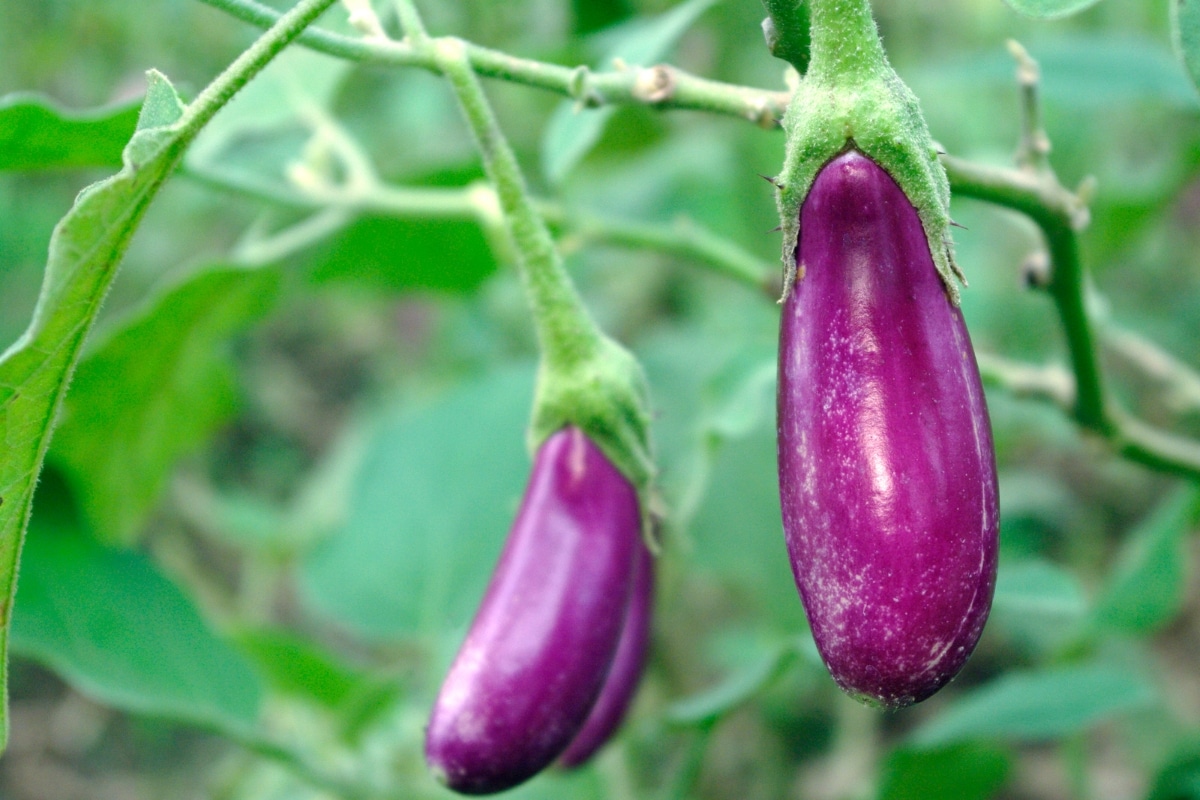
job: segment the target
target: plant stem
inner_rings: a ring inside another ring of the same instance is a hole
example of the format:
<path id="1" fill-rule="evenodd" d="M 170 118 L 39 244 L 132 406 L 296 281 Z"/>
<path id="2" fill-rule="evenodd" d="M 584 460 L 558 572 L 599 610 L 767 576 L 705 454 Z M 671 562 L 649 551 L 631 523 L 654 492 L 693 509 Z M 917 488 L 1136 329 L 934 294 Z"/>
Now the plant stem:
<path id="1" fill-rule="evenodd" d="M 807 70 L 810 47 L 810 12 L 807 0 L 763 0 L 769 17 L 763 24 L 769 51 L 776 57 L 788 61 L 801 75 Z"/>
<path id="2" fill-rule="evenodd" d="M 857 82 L 875 74 L 876 64 L 887 63 L 868 0 L 808 0 L 811 17 L 811 58 L 805 78 L 824 84 Z"/>
<path id="3" fill-rule="evenodd" d="M 431 51 L 440 70 L 451 83 L 480 152 L 486 172 L 495 189 L 505 227 L 516 249 L 521 276 L 533 313 L 533 319 L 545 360 L 552 369 L 574 370 L 597 354 L 601 347 L 602 335 L 585 308 L 573 284 L 568 277 L 550 232 L 532 200 L 519 165 L 497 121 L 468 58 L 466 47 L 460 40 L 448 38 L 429 41 L 415 6 L 408 0 L 395 0 L 409 39 Z"/>
<path id="4" fill-rule="evenodd" d="M 1077 386 L 1073 415 L 1082 426 L 1107 437 L 1112 433 L 1091 323 L 1084 306 L 1084 280 L 1075 228 L 1084 212 L 1077 197 L 1059 184 L 1052 174 L 981 166 L 948 156 L 943 158 L 953 190 L 963 196 L 972 197 L 1017 210 L 1027 215 L 1038 225 L 1046 239 L 1052 265 L 1049 290 L 1061 318 Z"/>
<path id="5" fill-rule="evenodd" d="M 473 184 L 460 188 L 426 187 L 404 187 L 375 184 L 361 192 L 342 191 L 336 187 L 307 187 L 301 193 L 282 186 L 190 164 L 183 169 L 184 176 L 220 191 L 234 192 L 275 204 L 318 210 L 331 207 L 353 212 L 385 214 L 401 218 L 428 218 L 474 220 L 485 226 L 494 222 L 495 192 L 485 184 Z M 726 277 L 773 298 L 778 295 L 778 268 L 773 264 L 750 253 L 734 243 L 685 216 L 668 223 L 648 223 L 614 219 L 586 212 L 571 210 L 545 200 L 534 199 L 535 207 L 552 228 L 590 242 L 654 250 L 697 262 Z"/>
<path id="6" fill-rule="evenodd" d="M 301 34 L 305 28 L 333 4 L 337 0 L 302 0 L 293 8 L 273 21 L 274 25 L 269 32 L 258 39 L 206 87 L 187 108 L 179 123 L 184 132 L 183 138 L 188 139 L 196 134 L 224 105 L 280 52 Z"/>
<path id="7" fill-rule="evenodd" d="M 590 73 L 588 80 L 589 102 L 597 105 L 618 104 L 642 104 L 662 108 L 692 109 L 743 118 L 766 127 L 778 126 L 789 100 L 788 92 L 774 92 L 704 79 L 669 66 L 657 66 L 650 69 L 634 68 Z M 352 61 L 369 64 L 415 67 L 438 73 L 439 68 L 431 50 L 409 40 L 398 42 L 363 39 L 310 28 L 299 37 L 299 43 L 312 49 Z M 463 42 L 472 70 L 480 75 L 554 92 L 567 97 L 574 97 L 578 69 L 518 57 L 470 43 Z M 274 23 L 280 16 L 278 12 L 253 0 L 200 0 L 245 22 L 264 28 Z"/>
<path id="8" fill-rule="evenodd" d="M 1152 428 L 1109 406 L 1096 351 L 1096 339 L 1085 306 L 1085 279 L 1079 255 L 1077 233 L 1087 221 L 1087 205 L 1041 169 L 1000 169 L 945 156 L 943 160 L 954 192 L 1012 209 L 1030 217 L 1044 233 L 1054 266 L 1049 289 L 1062 322 L 1075 380 L 1074 399 L 1067 411 L 1083 427 L 1108 439 L 1119 453 L 1149 466 L 1195 478 L 1200 476 L 1200 445 Z M 738 117 L 775 127 L 788 103 L 788 94 L 705 80 L 667 66 L 657 66 L 669 76 L 670 92 L 650 95 L 638 88 L 643 69 L 592 73 L 588 80 L 589 101 L 599 104 L 638 103 L 659 107 L 698 110 Z M 640 246 L 655 246 L 694 257 L 745 284 L 761 289 L 762 281 L 751 261 L 721 247 L 715 239 L 691 245 L 658 229 L 590 220 L 579 228 L 593 237 Z M 297 41 L 315 50 L 362 63 L 415 67 L 440 72 L 435 52 L 442 39 L 419 44 L 360 39 L 311 28 L 301 33 Z M 466 71 L 574 97 L 576 69 L 512 56 L 458 40 L 448 40 L 462 50 Z M 826 50 L 821 71 L 855 56 L 836 42 L 819 40 L 835 34 L 873 48 L 879 46 L 867 0 L 813 0 L 814 50 Z M 253 0 L 201 0 L 247 22 L 265 28 L 281 17 L 278 12 Z M 1034 75 L 1023 77 L 1024 128 L 1036 134 L 1041 131 L 1037 108 Z M 782 21 L 794 12 L 794 0 L 765 0 L 778 35 L 787 27 L 794 38 L 800 28 Z M 1032 168 L 1040 164 L 1050 144 L 1027 134 L 1021 156 Z M 425 213 L 411 205 L 436 198 L 395 195 L 391 200 L 397 213 Z M 460 198 L 453 198 L 441 211 L 454 214 Z M 543 207 L 551 218 L 556 218 L 552 207 Z M 463 217 L 475 213 L 464 207 Z"/>
<path id="9" fill-rule="evenodd" d="M 530 197 L 516 158 L 503 135 L 466 56 L 465 46 L 453 40 L 440 39 L 435 44 L 439 64 L 454 88 L 481 153 L 487 174 L 495 188 L 507 229 L 518 252 L 522 278 L 529 298 L 542 350 L 548 362 L 555 367 L 569 369 L 593 356 L 598 351 L 601 336 L 564 269 L 550 233 Z"/>

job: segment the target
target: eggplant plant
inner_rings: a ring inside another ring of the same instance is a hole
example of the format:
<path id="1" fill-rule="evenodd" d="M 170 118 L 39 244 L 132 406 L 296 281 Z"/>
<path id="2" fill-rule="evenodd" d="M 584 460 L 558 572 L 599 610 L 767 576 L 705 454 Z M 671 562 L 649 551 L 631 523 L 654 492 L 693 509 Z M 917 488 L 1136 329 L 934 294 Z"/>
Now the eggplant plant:
<path id="1" fill-rule="evenodd" d="M 514 798 L 1194 798 L 1200 774 L 1195 538 L 1200 521 L 1200 363 L 1197 359 L 1200 3 L 1014 0 L 934 5 L 887 0 L 529 0 L 485 5 L 469 0 L 204 0 L 164 4 L 7 0 L 0 22 L 0 361 L 0 680 L 2 797 L 432 798 L 502 792 Z"/>

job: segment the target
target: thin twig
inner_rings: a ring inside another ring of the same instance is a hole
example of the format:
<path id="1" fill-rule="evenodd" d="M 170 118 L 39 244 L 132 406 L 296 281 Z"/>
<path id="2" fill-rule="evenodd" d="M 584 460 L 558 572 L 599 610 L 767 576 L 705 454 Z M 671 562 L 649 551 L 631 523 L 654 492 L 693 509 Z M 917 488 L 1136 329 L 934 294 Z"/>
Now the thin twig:
<path id="1" fill-rule="evenodd" d="M 626 69 L 587 73 L 588 104 L 641 104 L 655 107 L 698 110 L 744 118 L 766 127 L 777 126 L 790 99 L 787 92 L 761 90 L 702 78 L 670 66 L 660 65 L 629 65 Z M 467 59 L 476 74 L 554 92 L 569 97 L 578 97 L 580 69 L 521 58 L 464 41 Z M 414 46 L 414 42 L 357 38 L 311 28 L 300 37 L 299 43 L 311 49 L 348 60 L 369 64 L 415 67 L 438 73 L 439 69 L 430 48 Z M 278 12 L 253 0 L 201 0 L 249 24 L 264 28 L 270 26 L 279 16 Z"/>

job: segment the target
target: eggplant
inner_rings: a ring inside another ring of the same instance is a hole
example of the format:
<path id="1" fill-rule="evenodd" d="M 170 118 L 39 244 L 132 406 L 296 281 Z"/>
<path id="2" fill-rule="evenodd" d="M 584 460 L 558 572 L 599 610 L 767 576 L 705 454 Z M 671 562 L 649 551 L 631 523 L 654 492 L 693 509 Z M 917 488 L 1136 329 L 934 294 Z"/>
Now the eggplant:
<path id="1" fill-rule="evenodd" d="M 447 787 L 464 794 L 489 794 L 521 784 L 560 757 L 580 731 L 600 693 L 617 650 L 632 589 L 635 560 L 642 545 L 640 508 L 634 487 L 582 431 L 570 425 L 550 435 L 539 448 L 522 503 L 477 615 L 438 695 L 426 733 L 426 761 L 433 772 Z"/>
<path id="2" fill-rule="evenodd" d="M 793 572 L 819 652 L 837 684 L 863 702 L 898 708 L 926 699 L 956 675 L 975 648 L 990 608 L 997 566 L 998 496 L 994 449 L 979 372 L 961 312 L 947 296 L 916 209 L 892 177 L 866 155 L 849 148 L 822 167 L 800 209 L 796 282 L 784 301 L 779 346 L 777 446 L 783 524 Z"/>
<path id="3" fill-rule="evenodd" d="M 583 726 L 559 761 L 564 768 L 573 769 L 586 763 L 611 737 L 623 720 L 636 693 L 644 667 L 650 640 L 654 593 L 654 558 L 645 546 L 641 544 L 635 568 L 634 585 L 616 654 L 600 695 Z"/>

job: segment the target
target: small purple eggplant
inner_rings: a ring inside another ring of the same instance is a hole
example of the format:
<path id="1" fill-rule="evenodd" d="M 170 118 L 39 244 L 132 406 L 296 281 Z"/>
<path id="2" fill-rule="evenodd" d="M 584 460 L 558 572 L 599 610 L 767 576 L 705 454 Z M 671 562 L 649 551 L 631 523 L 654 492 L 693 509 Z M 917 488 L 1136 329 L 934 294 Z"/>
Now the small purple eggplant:
<path id="1" fill-rule="evenodd" d="M 915 208 L 891 176 L 867 156 L 850 149 L 823 166 L 801 208 L 797 250 L 798 278 L 783 306 L 779 354 L 778 457 L 783 522 L 793 570 L 818 649 L 838 685 L 862 701 L 897 708 L 928 698 L 958 673 L 976 645 L 991 605 L 997 564 L 998 497 L 994 450 L 980 377 L 962 315 L 948 299 Z"/>
<path id="2" fill-rule="evenodd" d="M 619 642 L 633 584 L 634 563 L 642 544 L 638 497 L 632 485 L 580 429 L 568 426 L 549 436 L 539 448 L 523 501 L 479 611 L 440 691 L 426 733 L 426 760 L 434 774 L 449 788 L 465 794 L 488 794 L 511 788 L 533 776 L 561 755 L 580 731 L 602 689 Z"/>
<path id="3" fill-rule="evenodd" d="M 583 727 L 558 762 L 564 767 L 570 769 L 583 765 L 606 743 L 621 723 L 634 697 L 641 678 L 650 639 L 654 594 L 654 557 L 642 544 L 635 568 L 634 585 L 620 641 L 602 691 Z"/>

